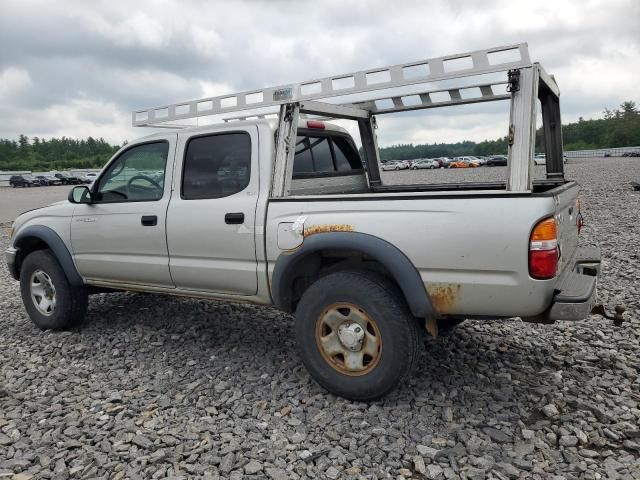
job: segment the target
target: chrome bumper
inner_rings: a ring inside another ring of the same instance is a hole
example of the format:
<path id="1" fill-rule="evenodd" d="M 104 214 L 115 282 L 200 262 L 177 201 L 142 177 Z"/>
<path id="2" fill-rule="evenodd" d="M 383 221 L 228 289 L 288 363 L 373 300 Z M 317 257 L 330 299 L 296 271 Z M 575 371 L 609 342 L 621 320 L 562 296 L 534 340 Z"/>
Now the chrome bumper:
<path id="1" fill-rule="evenodd" d="M 16 263 L 17 249 L 13 248 L 14 247 L 9 247 L 5 252 L 5 258 L 7 265 L 9 271 L 12 277 L 17 280 L 19 279 L 18 274 L 16 267 Z"/>
<path id="2" fill-rule="evenodd" d="M 565 273 L 560 280 L 550 309 L 547 315 L 549 320 L 581 320 L 588 317 L 597 299 L 597 284 L 600 271 L 601 255 L 599 247 L 583 247 L 578 249 L 574 258 L 574 266 L 572 270 Z"/>

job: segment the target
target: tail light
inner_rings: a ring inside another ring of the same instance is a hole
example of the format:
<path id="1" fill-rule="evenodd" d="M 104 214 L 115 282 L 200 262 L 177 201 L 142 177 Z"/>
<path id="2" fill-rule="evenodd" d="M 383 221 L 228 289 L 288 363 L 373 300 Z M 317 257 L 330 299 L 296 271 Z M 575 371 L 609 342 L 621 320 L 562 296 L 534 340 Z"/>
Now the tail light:
<path id="1" fill-rule="evenodd" d="M 308 120 L 307 123 L 307 128 L 320 129 L 325 129 L 325 123 L 321 121 L 315 120 Z"/>
<path id="2" fill-rule="evenodd" d="M 538 222 L 531 233 L 529 249 L 529 273 L 532 278 L 539 279 L 548 279 L 552 278 L 556 275 L 557 271 L 559 256 L 557 233 L 557 226 L 554 218 L 550 217 Z"/>

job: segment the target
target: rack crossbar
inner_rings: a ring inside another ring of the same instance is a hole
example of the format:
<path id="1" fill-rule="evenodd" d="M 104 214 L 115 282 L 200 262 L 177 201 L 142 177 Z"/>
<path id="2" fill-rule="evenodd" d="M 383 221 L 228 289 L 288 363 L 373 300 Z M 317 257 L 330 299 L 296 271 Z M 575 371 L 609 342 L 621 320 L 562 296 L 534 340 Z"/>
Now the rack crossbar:
<path id="1" fill-rule="evenodd" d="M 365 70 L 316 79 L 297 83 L 206 98 L 134 111 L 132 115 L 132 126 L 152 126 L 180 120 L 257 109 L 308 100 L 317 100 L 389 89 L 399 87 L 485 74 L 493 73 L 531 66 L 527 43 L 521 43 L 412 62 Z"/>

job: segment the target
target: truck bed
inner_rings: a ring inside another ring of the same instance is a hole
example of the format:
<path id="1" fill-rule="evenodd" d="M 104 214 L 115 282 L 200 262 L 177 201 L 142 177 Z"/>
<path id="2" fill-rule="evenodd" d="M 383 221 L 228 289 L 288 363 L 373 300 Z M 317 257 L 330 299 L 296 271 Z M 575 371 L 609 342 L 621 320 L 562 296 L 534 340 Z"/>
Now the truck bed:
<path id="1" fill-rule="evenodd" d="M 393 186 L 376 189 L 376 193 L 345 195 L 313 195 L 272 199 L 269 204 L 267 218 L 267 259 L 270 276 L 277 257 L 288 250 L 279 248 L 283 227 L 304 218 L 304 239 L 319 233 L 338 231 L 360 232 L 383 239 L 401 250 L 417 269 L 438 313 L 444 316 L 485 317 L 537 316 L 551 305 L 559 277 L 549 280 L 534 280 L 528 274 L 528 245 L 532 228 L 541 219 L 551 216 L 567 217 L 564 225 L 559 225 L 559 240 L 562 253 L 558 275 L 568 266 L 577 246 L 577 233 L 574 208 L 578 190 L 576 182 L 564 182 L 554 187 L 548 182 L 539 182 L 534 193 L 520 193 L 493 189 L 465 189 L 457 193 L 435 190 L 429 186 Z"/>

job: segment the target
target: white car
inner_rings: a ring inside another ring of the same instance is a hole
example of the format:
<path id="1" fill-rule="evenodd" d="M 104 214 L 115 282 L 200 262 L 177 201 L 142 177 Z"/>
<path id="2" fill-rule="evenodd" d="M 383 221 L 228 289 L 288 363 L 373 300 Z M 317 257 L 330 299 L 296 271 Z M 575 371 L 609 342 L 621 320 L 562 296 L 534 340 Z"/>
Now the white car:
<path id="1" fill-rule="evenodd" d="M 431 159 L 423 159 L 417 161 L 413 163 L 411 168 L 414 169 L 435 169 L 440 167 L 440 165 L 438 161 Z"/>
<path id="2" fill-rule="evenodd" d="M 401 166 L 400 162 L 394 161 L 390 161 L 392 162 L 387 162 L 383 163 L 381 167 L 383 171 L 400 170 L 406 167 Z"/>
<path id="3" fill-rule="evenodd" d="M 534 157 L 534 165 L 546 165 L 546 159 L 545 154 L 536 154 Z"/>

